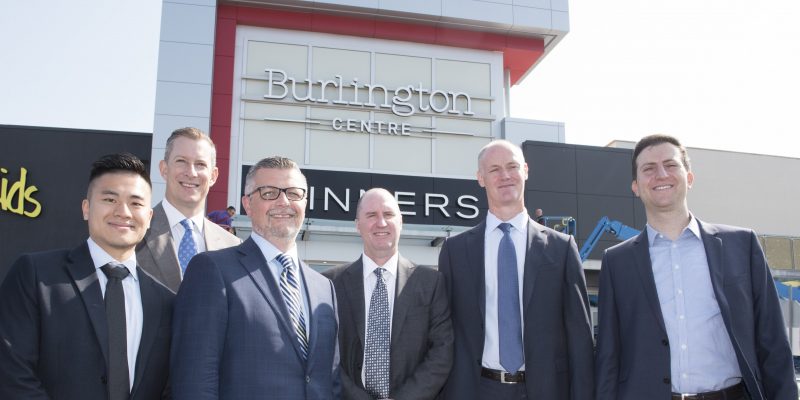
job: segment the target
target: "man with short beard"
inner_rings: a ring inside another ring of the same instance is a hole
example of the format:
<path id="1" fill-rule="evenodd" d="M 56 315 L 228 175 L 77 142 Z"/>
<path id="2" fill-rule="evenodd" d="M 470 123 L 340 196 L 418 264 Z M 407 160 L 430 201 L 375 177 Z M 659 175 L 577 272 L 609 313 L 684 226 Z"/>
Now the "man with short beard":
<path id="1" fill-rule="evenodd" d="M 243 244 L 228 249 L 197 254 L 191 261 L 175 303 L 171 364 L 173 398 L 180 400 L 272 398 L 277 399 L 338 399 L 340 388 L 338 368 L 337 320 L 333 284 L 299 260 L 295 240 L 303 221 L 307 198 L 307 183 L 297 164 L 288 158 L 276 156 L 263 159 L 251 167 L 246 177 L 243 207 L 252 221 L 252 234 Z"/>

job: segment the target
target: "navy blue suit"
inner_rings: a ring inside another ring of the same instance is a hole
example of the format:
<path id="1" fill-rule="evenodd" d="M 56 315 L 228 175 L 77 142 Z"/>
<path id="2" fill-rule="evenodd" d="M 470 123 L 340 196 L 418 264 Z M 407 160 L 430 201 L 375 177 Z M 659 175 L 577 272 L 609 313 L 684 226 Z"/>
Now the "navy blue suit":
<path id="1" fill-rule="evenodd" d="M 310 324 L 308 358 L 304 360 L 278 286 L 261 251 L 251 238 L 238 246 L 222 250 L 201 253 L 192 258 L 175 301 L 171 363 L 173 398 L 180 400 L 227 399 L 232 400 L 259 399 L 304 399 L 327 400 L 339 398 L 340 384 L 338 372 L 337 320 L 334 288 L 330 281 L 303 264 L 300 268 L 308 302 Z"/>
<path id="2" fill-rule="evenodd" d="M 599 308 L 599 332 L 596 359 L 597 400 L 670 399 L 671 388 L 670 344 L 668 340 L 650 260 L 647 231 L 607 250 L 603 259 L 600 277 Z M 797 399 L 798 393 L 794 378 L 792 356 L 775 287 L 763 252 L 753 231 L 729 226 L 708 224 L 698 221 L 707 259 L 713 290 L 727 331 L 735 351 L 744 382 L 752 400 Z"/>

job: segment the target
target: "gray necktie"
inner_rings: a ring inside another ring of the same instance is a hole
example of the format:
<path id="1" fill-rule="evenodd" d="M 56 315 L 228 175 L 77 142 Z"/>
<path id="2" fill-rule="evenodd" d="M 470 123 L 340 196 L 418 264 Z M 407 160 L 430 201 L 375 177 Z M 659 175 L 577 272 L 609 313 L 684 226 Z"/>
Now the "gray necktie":
<path id="1" fill-rule="evenodd" d="M 378 268 L 374 271 L 377 281 L 370 300 L 365 351 L 365 387 L 368 393 L 378 399 L 389 399 L 390 348 L 390 334 L 389 327 L 390 317 L 387 288 L 383 278 L 384 268 Z"/>

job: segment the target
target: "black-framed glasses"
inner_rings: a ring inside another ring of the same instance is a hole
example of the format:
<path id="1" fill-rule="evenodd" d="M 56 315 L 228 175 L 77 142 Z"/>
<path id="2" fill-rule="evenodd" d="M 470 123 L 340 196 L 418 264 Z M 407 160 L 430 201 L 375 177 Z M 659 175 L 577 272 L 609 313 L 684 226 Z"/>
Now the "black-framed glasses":
<path id="1" fill-rule="evenodd" d="M 297 187 L 281 188 L 270 186 L 260 186 L 247 195 L 250 196 L 257 192 L 263 200 L 274 200 L 278 198 L 284 192 L 288 200 L 293 201 L 299 201 L 305 199 L 306 189 Z"/>

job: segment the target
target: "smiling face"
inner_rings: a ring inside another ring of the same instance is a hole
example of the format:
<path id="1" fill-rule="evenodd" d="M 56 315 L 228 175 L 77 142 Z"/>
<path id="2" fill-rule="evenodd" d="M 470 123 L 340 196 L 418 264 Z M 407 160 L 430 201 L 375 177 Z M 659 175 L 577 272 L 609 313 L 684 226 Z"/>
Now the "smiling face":
<path id="1" fill-rule="evenodd" d="M 218 176 L 218 170 L 214 163 L 213 149 L 206 140 L 195 140 L 185 137 L 177 137 L 173 143 L 172 148 L 167 160 L 162 160 L 159 164 L 160 173 L 166 182 L 165 198 L 183 214 L 188 217 L 204 213 L 205 201 L 210 188 L 215 182 Z"/>
<path id="2" fill-rule="evenodd" d="M 694 177 L 692 172 L 687 170 L 681 160 L 681 155 L 678 147 L 669 143 L 662 143 L 645 148 L 636 158 L 636 178 L 632 183 L 632 189 L 635 195 L 641 199 L 646 209 L 649 220 L 651 215 L 675 212 L 688 213 L 687 194 L 692 185 Z"/>
<path id="3" fill-rule="evenodd" d="M 505 210 L 515 215 L 524 209 L 524 188 L 528 175 L 528 168 L 520 149 L 512 144 L 502 141 L 497 141 L 485 147 L 479 158 L 479 169 L 477 173 L 477 178 L 480 186 L 485 188 L 490 209 L 496 215 L 500 215 L 499 210 Z"/>
<path id="4" fill-rule="evenodd" d="M 84 218 L 88 223 L 90 237 L 104 250 L 119 261 L 127 260 L 133 253 L 137 244 L 141 241 L 149 226 L 153 211 L 150 207 L 151 197 L 151 188 L 143 178 L 135 173 L 121 172 L 115 172 L 102 175 L 94 179 L 91 184 L 86 198 L 82 203 L 82 210 Z"/>
<path id="5" fill-rule="evenodd" d="M 356 228 L 361 236 L 364 247 L 364 253 L 378 265 L 382 265 L 398 251 L 398 245 L 402 228 L 402 216 L 397 201 L 388 191 L 381 189 L 371 189 L 365 193 L 360 202 L 356 221 Z"/>
<path id="6" fill-rule="evenodd" d="M 264 200 L 258 191 L 245 195 L 242 200 L 245 211 L 251 219 L 254 231 L 282 251 L 288 251 L 293 244 L 305 217 L 305 209 L 307 202 L 307 196 L 298 201 L 291 201 L 286 197 L 286 193 L 281 192 L 275 200 Z M 248 182 L 247 187 L 251 190 L 265 186 L 270 186 L 278 188 L 285 188 L 296 187 L 306 189 L 307 185 L 304 176 L 296 169 L 261 168 L 257 170 L 253 176 L 252 185 Z"/>

